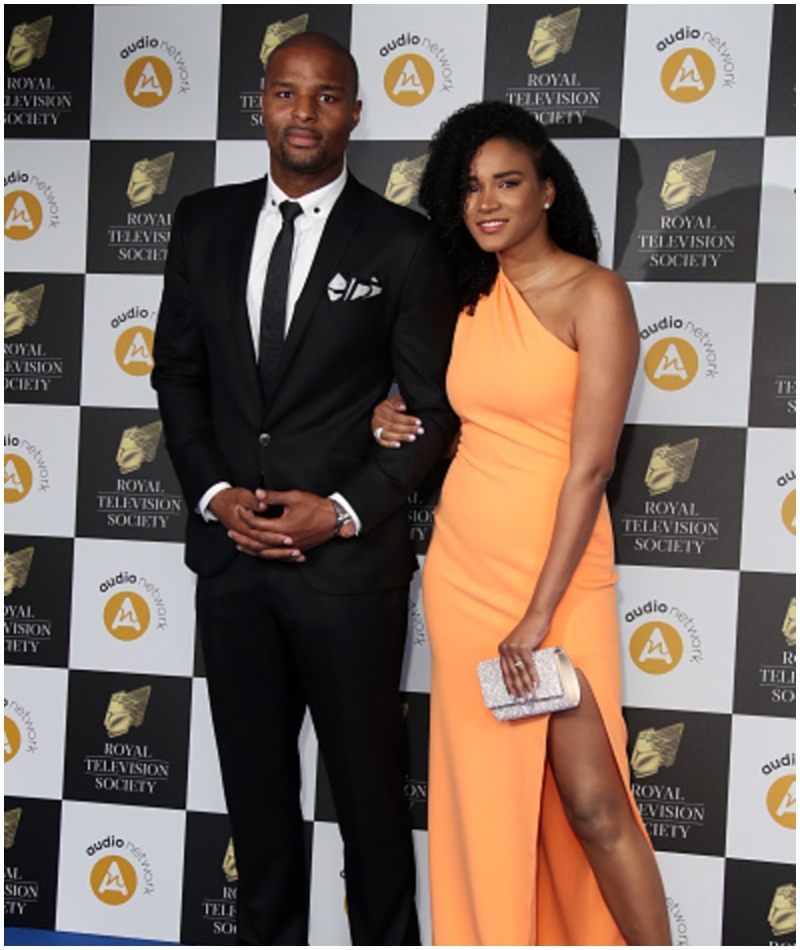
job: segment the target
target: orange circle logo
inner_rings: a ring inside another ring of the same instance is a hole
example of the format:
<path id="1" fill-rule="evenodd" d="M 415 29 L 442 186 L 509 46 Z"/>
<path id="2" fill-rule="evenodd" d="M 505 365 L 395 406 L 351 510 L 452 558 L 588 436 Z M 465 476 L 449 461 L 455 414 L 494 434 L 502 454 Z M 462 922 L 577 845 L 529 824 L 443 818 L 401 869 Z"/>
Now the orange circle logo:
<path id="1" fill-rule="evenodd" d="M 26 240 L 35 235 L 41 226 L 43 216 L 42 207 L 38 199 L 31 192 L 20 190 L 14 190 L 5 194 L 4 203 L 5 236 L 13 240 Z"/>
<path id="2" fill-rule="evenodd" d="M 428 60 L 418 54 L 409 53 L 398 57 L 389 64 L 384 75 L 384 88 L 389 98 L 395 103 L 401 106 L 415 106 L 426 100 L 433 90 L 435 83 L 434 71 Z"/>
<path id="3" fill-rule="evenodd" d="M 651 346 L 644 359 L 644 366 L 646 374 L 651 383 L 661 390 L 672 391 L 681 389 L 689 385 L 696 376 L 699 363 L 697 354 L 693 346 L 685 338 L 669 337 L 658 341 Z"/>
<path id="4" fill-rule="evenodd" d="M 28 495 L 31 489 L 33 481 L 33 475 L 29 464 L 23 457 L 12 453 L 6 453 L 4 457 L 4 503 L 14 503 L 20 501 Z"/>
<path id="5" fill-rule="evenodd" d="M 767 807 L 772 818 L 784 828 L 796 829 L 796 775 L 791 774 L 782 776 L 773 783 L 768 791 L 766 799 Z"/>
<path id="6" fill-rule="evenodd" d="M 131 63 L 125 75 L 124 83 L 126 92 L 129 98 L 135 105 L 145 108 L 150 108 L 159 105 L 165 101 L 169 95 L 173 84 L 172 73 L 168 65 L 160 58 L 153 56 L 147 56 L 138 59 Z"/>
<path id="7" fill-rule="evenodd" d="M 667 673 L 678 665 L 683 655 L 683 641 L 677 630 L 672 626 L 662 621 L 650 621 L 638 627 L 632 635 L 629 647 L 631 657 L 636 666 L 644 672 L 656 675 Z"/>
<path id="8" fill-rule="evenodd" d="M 137 593 L 133 591 L 120 591 L 108 599 L 103 612 L 104 623 L 108 633 L 120 640 L 127 641 L 138 639 L 147 631 L 150 623 L 150 610 L 146 601 Z"/>
<path id="9" fill-rule="evenodd" d="M 709 55 L 700 49 L 687 47 L 676 51 L 668 57 L 661 70 L 661 82 L 664 92 L 675 101 L 683 103 L 692 103 L 705 97 L 714 85 L 716 74 L 716 69 L 713 61 Z"/>
<path id="10" fill-rule="evenodd" d="M 120 855 L 111 854 L 105 856 L 97 861 L 90 872 L 90 884 L 93 892 L 98 899 L 109 905 L 119 905 L 125 903 L 133 897 L 137 886 L 137 876 L 135 870 L 129 861 Z"/>
<path id="11" fill-rule="evenodd" d="M 14 758 L 20 750 L 21 744 L 21 736 L 19 728 L 14 720 L 8 716 L 4 716 L 4 761 L 7 762 Z"/>
<path id="12" fill-rule="evenodd" d="M 143 376 L 150 373 L 154 364 L 152 353 L 154 338 L 154 332 L 147 326 L 131 326 L 121 333 L 115 346 L 115 358 L 120 368 L 129 375 L 138 376 Z"/>
<path id="13" fill-rule="evenodd" d="M 787 530 L 794 535 L 796 535 L 796 490 L 792 490 L 786 497 L 783 502 L 781 512 L 783 522 Z"/>

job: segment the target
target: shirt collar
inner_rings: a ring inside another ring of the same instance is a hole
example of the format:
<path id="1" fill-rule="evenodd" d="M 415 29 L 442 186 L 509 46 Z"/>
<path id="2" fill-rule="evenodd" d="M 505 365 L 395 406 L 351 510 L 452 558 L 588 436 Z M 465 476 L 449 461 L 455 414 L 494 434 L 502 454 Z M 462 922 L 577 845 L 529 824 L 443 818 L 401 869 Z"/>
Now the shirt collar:
<path id="1" fill-rule="evenodd" d="M 347 179 L 347 166 L 345 161 L 340 175 L 330 183 L 314 191 L 295 199 L 289 198 L 275 183 L 272 178 L 268 177 L 264 208 L 269 213 L 278 213 L 278 207 L 284 200 L 290 200 L 299 203 L 305 215 L 312 219 L 325 220 L 345 187 Z"/>

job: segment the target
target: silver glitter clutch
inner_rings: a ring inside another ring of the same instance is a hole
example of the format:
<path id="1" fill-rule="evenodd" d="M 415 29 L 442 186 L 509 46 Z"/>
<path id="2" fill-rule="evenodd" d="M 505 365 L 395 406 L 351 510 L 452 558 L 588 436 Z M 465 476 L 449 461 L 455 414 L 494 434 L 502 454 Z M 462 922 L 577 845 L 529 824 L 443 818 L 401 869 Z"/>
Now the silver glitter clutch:
<path id="1" fill-rule="evenodd" d="M 477 671 L 485 704 L 498 720 L 507 721 L 566 710 L 577 707 L 580 701 L 580 687 L 574 667 L 566 652 L 560 646 L 533 651 L 533 659 L 539 680 L 533 701 L 518 702 L 516 698 L 508 692 L 503 677 L 499 658 L 478 663 Z"/>

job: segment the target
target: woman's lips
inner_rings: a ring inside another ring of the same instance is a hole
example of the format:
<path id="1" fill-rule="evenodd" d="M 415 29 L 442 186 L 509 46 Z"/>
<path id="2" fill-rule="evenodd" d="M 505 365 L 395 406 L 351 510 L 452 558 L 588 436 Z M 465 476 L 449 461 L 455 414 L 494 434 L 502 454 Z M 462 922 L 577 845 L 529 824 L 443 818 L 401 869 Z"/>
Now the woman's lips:
<path id="1" fill-rule="evenodd" d="M 491 219 L 485 221 L 477 222 L 477 226 L 484 234 L 491 234 L 500 230 L 506 223 L 506 221 L 501 219 Z"/>

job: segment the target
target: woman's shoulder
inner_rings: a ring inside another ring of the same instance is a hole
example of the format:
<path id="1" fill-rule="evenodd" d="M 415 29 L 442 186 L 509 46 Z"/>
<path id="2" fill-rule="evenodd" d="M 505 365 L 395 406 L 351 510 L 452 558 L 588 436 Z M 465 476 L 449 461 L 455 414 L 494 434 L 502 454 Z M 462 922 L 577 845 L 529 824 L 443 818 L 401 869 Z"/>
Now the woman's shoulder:
<path id="1" fill-rule="evenodd" d="M 588 260 L 570 254 L 573 277 L 571 284 L 571 303 L 575 305 L 578 313 L 596 314 L 600 312 L 615 312 L 622 311 L 632 313 L 632 304 L 630 292 L 625 281 L 614 271 Z"/>

